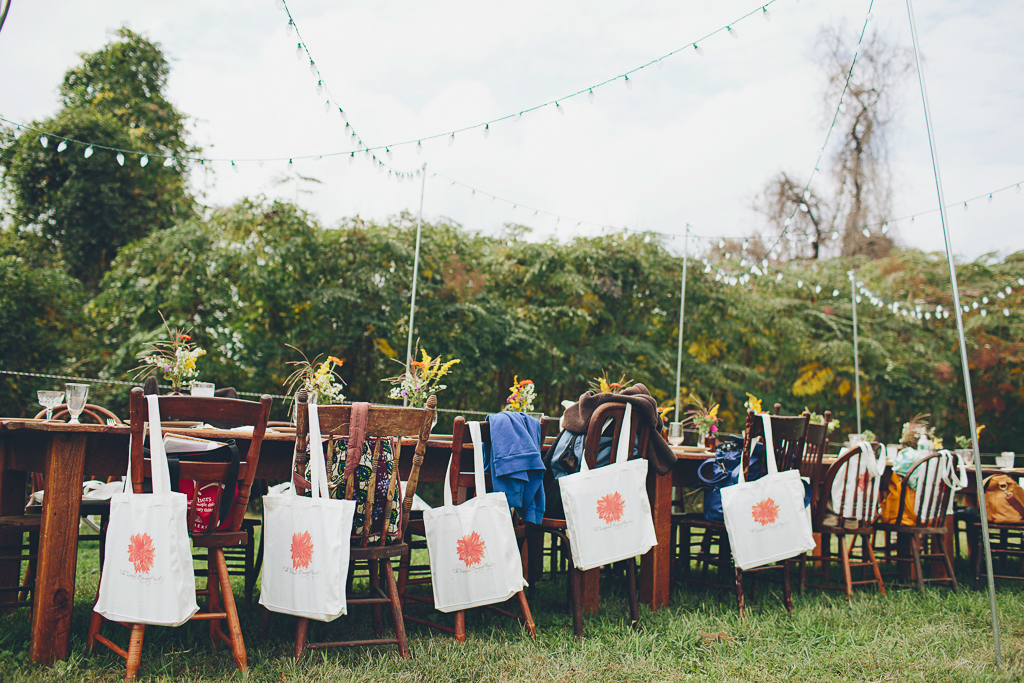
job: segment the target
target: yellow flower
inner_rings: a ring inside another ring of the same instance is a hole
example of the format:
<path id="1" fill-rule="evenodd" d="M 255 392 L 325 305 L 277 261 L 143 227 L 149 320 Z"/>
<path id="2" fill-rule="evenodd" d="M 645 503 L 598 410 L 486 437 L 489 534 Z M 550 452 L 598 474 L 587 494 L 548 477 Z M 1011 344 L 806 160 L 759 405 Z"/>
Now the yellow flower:
<path id="1" fill-rule="evenodd" d="M 611 393 L 611 388 L 605 377 L 601 377 L 600 380 L 600 393 Z"/>
<path id="2" fill-rule="evenodd" d="M 979 440 L 982 432 L 985 429 L 985 425 L 978 425 L 976 431 L 976 435 Z"/>
<path id="3" fill-rule="evenodd" d="M 711 418 L 716 418 L 717 416 L 719 405 L 715 404 L 710 410 L 708 413 L 708 417 Z"/>
<path id="4" fill-rule="evenodd" d="M 762 413 L 762 404 L 761 400 L 749 392 L 746 392 L 748 399 L 746 406 L 753 411 L 758 414 Z"/>

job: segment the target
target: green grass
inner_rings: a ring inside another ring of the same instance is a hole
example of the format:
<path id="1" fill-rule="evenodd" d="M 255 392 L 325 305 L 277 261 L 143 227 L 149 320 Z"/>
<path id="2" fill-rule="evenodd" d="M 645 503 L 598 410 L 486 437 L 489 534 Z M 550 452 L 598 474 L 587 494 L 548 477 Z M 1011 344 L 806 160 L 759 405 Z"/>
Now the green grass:
<path id="1" fill-rule="evenodd" d="M 923 596 L 915 589 L 891 588 L 886 598 L 870 590 L 859 590 L 850 603 L 840 594 L 811 591 L 794 597 L 795 613 L 787 615 L 775 590 L 763 585 L 747 619 L 739 619 L 731 593 L 684 586 L 673 587 L 672 606 L 652 612 L 642 607 L 643 628 L 638 632 L 629 628 L 622 582 L 603 576 L 600 616 L 584 617 L 585 639 L 573 639 L 563 581 L 542 581 L 530 603 L 539 629 L 537 642 L 528 638 L 517 623 L 479 609 L 467 616 L 468 640 L 462 644 L 439 632 L 408 624 L 413 658 L 401 660 L 394 646 L 311 652 L 298 664 L 291 658 L 295 620 L 276 614 L 268 642 L 258 643 L 258 609 L 239 604 L 247 645 L 250 681 L 761 681 L 1024 681 L 1024 586 L 999 584 L 1005 668 L 994 669 L 987 593 L 973 590 L 964 565 L 960 595 L 943 588 L 929 588 Z M 92 655 L 85 650 L 85 638 L 98 577 L 96 544 L 85 544 L 80 550 L 71 657 L 49 668 L 33 665 L 28 656 L 29 629 L 27 608 L 0 616 L 0 681 L 118 681 L 124 678 L 124 661 L 101 646 Z M 212 651 L 205 622 L 172 629 L 151 627 L 147 630 L 140 679 L 158 681 L 241 681 L 228 650 Z M 340 639 L 371 633 L 368 613 L 358 609 L 330 624 L 315 624 L 313 636 Z M 125 629 L 108 625 L 105 632 L 125 646 Z"/>

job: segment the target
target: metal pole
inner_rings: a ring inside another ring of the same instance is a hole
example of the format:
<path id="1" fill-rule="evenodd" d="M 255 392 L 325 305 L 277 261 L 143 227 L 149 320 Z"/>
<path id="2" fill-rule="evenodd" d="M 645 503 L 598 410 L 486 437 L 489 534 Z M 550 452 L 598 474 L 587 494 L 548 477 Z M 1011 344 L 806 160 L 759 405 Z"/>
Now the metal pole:
<path id="1" fill-rule="evenodd" d="M 689 223 L 687 224 L 685 233 L 684 244 L 684 257 L 681 282 L 680 313 L 680 318 L 678 336 L 677 370 L 676 379 L 676 391 L 674 421 L 679 423 L 680 419 L 680 396 L 682 349 L 683 337 L 686 284 L 686 278 L 688 254 L 688 240 L 690 229 Z"/>
<path id="2" fill-rule="evenodd" d="M 415 249 L 410 308 L 408 337 L 407 342 L 406 366 L 407 374 L 411 366 L 412 344 L 418 275 L 418 264 L 420 251 L 421 237 L 421 230 L 425 190 L 426 172 L 426 162 L 422 167 L 421 198 L 417 223 Z M 403 398 L 403 406 L 408 406 L 408 397 Z"/>
<path id="3" fill-rule="evenodd" d="M 911 0 L 906 0 L 923 104 L 940 214 L 944 237 L 948 268 L 950 273 L 965 390 L 974 456 L 975 471 L 983 544 L 986 559 L 988 586 L 993 633 L 995 663 L 998 668 L 1002 666 L 999 622 L 994 583 L 989 531 L 978 440 L 976 419 L 959 294 L 946 213 L 944 196 L 936 147 L 932 130 L 930 110 L 923 71 L 919 53 L 917 29 Z"/>
<path id="4" fill-rule="evenodd" d="M 857 427 L 857 433 L 862 434 L 861 413 L 861 404 L 859 382 L 859 357 L 858 334 L 857 307 L 857 296 L 855 278 L 852 270 L 848 272 L 851 283 L 851 297 L 853 316 L 853 337 L 855 369 L 855 392 Z"/>

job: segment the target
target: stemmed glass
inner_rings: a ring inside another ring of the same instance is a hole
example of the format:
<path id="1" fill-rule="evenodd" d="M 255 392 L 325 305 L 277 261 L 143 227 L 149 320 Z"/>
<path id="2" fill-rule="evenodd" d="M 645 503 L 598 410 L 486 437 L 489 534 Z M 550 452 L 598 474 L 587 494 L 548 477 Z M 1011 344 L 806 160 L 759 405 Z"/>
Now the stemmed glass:
<path id="1" fill-rule="evenodd" d="M 669 426 L 669 433 L 668 440 L 671 445 L 676 446 L 680 445 L 684 439 L 684 434 L 681 422 L 671 422 Z"/>
<path id="2" fill-rule="evenodd" d="M 38 404 L 46 409 L 46 421 L 52 420 L 53 409 L 60 405 L 64 400 L 64 392 L 59 391 L 37 390 Z"/>
<path id="3" fill-rule="evenodd" d="M 68 424 L 80 424 L 78 417 L 84 409 L 89 389 L 89 384 L 66 383 L 67 407 L 71 417 Z"/>

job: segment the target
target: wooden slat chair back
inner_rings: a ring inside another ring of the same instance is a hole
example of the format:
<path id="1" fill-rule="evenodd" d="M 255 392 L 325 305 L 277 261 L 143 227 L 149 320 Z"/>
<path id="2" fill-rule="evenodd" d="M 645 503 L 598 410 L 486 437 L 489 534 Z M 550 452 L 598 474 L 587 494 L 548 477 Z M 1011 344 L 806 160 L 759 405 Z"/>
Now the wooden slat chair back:
<path id="1" fill-rule="evenodd" d="M 955 464 L 955 456 L 938 453 L 933 453 L 916 461 L 904 477 L 900 491 L 898 515 L 894 523 L 876 523 L 875 528 L 888 534 L 893 532 L 910 536 L 909 555 L 904 544 L 897 543 L 896 553 L 890 556 L 898 564 L 911 564 L 918 586 L 922 592 L 926 582 L 947 583 L 957 593 L 958 585 L 953 569 L 951 557 L 943 537 L 947 532 L 946 519 L 953 490 L 941 474 L 945 468 Z M 944 575 L 937 573 L 929 577 L 924 577 L 922 559 L 942 560 L 945 570 Z M 912 524 L 905 522 L 903 513 L 910 495 L 915 496 L 911 505 L 917 523 Z M 916 477 L 917 489 L 912 489 L 909 482 Z M 929 542 L 932 548 L 928 552 Z"/>
<path id="2" fill-rule="evenodd" d="M 242 672 L 247 671 L 247 657 L 223 549 L 243 545 L 248 542 L 246 532 L 240 530 L 249 498 L 269 415 L 272 399 L 265 394 L 258 403 L 233 399 L 172 395 L 158 397 L 161 422 L 211 420 L 253 428 L 249 449 L 240 463 L 235 482 L 235 499 L 229 510 L 227 519 L 220 519 L 220 497 L 228 484 L 229 464 L 180 460 L 179 478 L 221 482 L 222 486 L 214 503 L 210 527 L 219 530 L 192 537 L 193 545 L 208 548 L 211 558 L 208 564 L 207 587 L 196 594 L 208 596 L 208 609 L 193 616 L 191 621 L 208 621 L 214 650 L 222 640 L 230 647 L 237 667 Z M 148 409 L 142 388 L 133 388 L 130 395 L 130 425 L 132 438 L 129 452 L 131 481 L 134 493 L 143 494 L 144 478 L 151 476 L 151 464 L 144 454 L 144 443 L 147 431 Z M 123 650 L 100 633 L 104 618 L 93 611 L 88 638 L 89 649 L 98 641 L 127 659 L 127 679 L 134 679 L 138 674 L 145 626 L 140 624 L 124 624 L 132 629 L 128 651 Z M 227 621 L 228 634 L 221 627 L 221 621 Z"/>
<path id="3" fill-rule="evenodd" d="M 568 593 L 575 637 L 583 637 L 583 611 L 585 606 L 589 612 L 596 612 L 599 600 L 600 569 L 595 569 L 583 572 L 574 567 L 571 555 L 571 549 L 566 532 L 566 521 L 561 519 L 544 518 L 541 525 L 529 525 L 530 555 L 540 555 L 540 550 L 543 546 L 544 534 L 550 534 L 559 540 L 566 553 L 568 568 Z M 635 445 L 629 452 L 629 460 L 645 455 L 650 435 L 650 426 L 641 421 L 637 412 L 633 411 L 630 425 L 624 425 L 626 403 L 604 403 L 594 410 L 588 424 L 584 445 L 584 458 L 591 469 L 595 469 L 600 445 L 600 438 L 606 424 L 611 420 L 614 437 L 611 451 L 613 459 L 625 426 L 628 433 L 627 439 Z M 636 629 L 640 627 L 634 560 L 626 560 L 627 598 L 631 622 Z M 531 584 L 535 581 L 540 573 L 534 569 L 530 569 Z"/>
<path id="4" fill-rule="evenodd" d="M 459 504 L 477 496 L 475 477 L 474 448 L 478 445 L 473 442 L 466 420 L 463 416 L 457 416 L 453 422 L 452 443 L 452 456 L 450 464 L 450 488 L 454 503 Z M 536 630 L 525 592 L 520 590 L 515 596 L 521 611 L 520 615 L 492 606 L 487 607 L 493 611 L 522 622 L 530 635 L 536 639 Z M 406 616 L 408 620 L 454 634 L 457 642 L 464 642 L 466 637 L 465 622 L 465 610 L 455 611 L 455 627 L 451 628 L 428 620 Z M 403 561 L 398 585 L 404 604 L 408 601 L 433 604 L 432 596 L 417 596 L 407 593 L 406 587 L 409 583 L 408 570 L 411 558 L 407 556 Z M 488 446 L 491 441 L 491 424 L 485 420 L 480 423 L 481 441 Z M 540 447 L 542 452 L 550 420 L 546 415 L 540 418 Z M 516 519 L 515 530 L 522 550 L 526 524 Z M 485 473 L 485 487 L 492 492 L 491 472 Z M 430 578 L 415 582 L 419 585 L 430 583 Z"/>
<path id="5" fill-rule="evenodd" d="M 866 455 L 863 446 L 856 446 L 832 464 L 824 475 L 812 502 L 812 530 L 821 537 L 820 556 L 812 559 L 821 563 L 821 571 L 815 573 L 823 582 L 816 584 L 807 584 L 807 553 L 800 558 L 800 574 L 801 592 L 809 585 L 813 588 L 844 589 L 848 598 L 852 597 L 852 587 L 859 585 L 875 585 L 881 594 L 885 595 L 884 585 L 873 546 L 875 531 L 873 524 L 880 514 L 880 480 L 860 475 Z M 829 569 L 832 562 L 841 562 L 843 577 L 842 585 L 829 582 Z M 831 536 L 838 537 L 840 556 L 836 557 L 831 554 Z M 861 578 L 855 581 L 851 575 L 854 568 L 861 568 Z M 859 556 L 853 554 L 858 538 L 861 542 Z M 878 444 L 874 444 L 873 453 L 878 454 Z M 850 477 L 849 472 L 857 472 L 858 476 Z M 870 568 L 872 575 L 868 579 L 867 572 Z M 840 473 L 843 477 L 837 482 Z"/>
<path id="6" fill-rule="evenodd" d="M 812 489 L 815 493 L 812 498 L 812 514 L 818 497 L 817 492 L 820 486 L 824 474 L 822 464 L 828 449 L 829 443 L 828 424 L 831 419 L 831 411 L 824 411 L 824 424 L 808 423 L 807 429 L 805 451 L 799 467 L 801 475 L 810 479 Z"/>
<path id="7" fill-rule="evenodd" d="M 299 617 L 296 628 L 295 658 L 299 659 L 307 649 L 393 644 L 398 646 L 400 655 L 407 659 L 409 655 L 401 598 L 394 575 L 392 560 L 407 555 L 408 545 L 404 539 L 437 404 L 436 397 L 430 395 L 424 408 L 408 408 L 370 405 L 365 434 L 367 440 L 393 437 L 399 440 L 399 450 L 395 452 L 396 476 L 402 437 L 417 437 L 416 445 L 402 503 L 400 530 L 396 538 L 389 538 L 382 528 L 379 540 L 371 541 L 372 496 L 368 496 L 365 508 L 367 517 L 363 534 L 353 540 L 350 556 L 353 563 L 366 563 L 369 571 L 369 594 L 365 596 L 347 596 L 348 605 L 370 605 L 376 639 L 308 643 L 309 619 Z M 293 474 L 293 482 L 300 487 L 305 481 L 303 476 L 307 459 L 304 446 L 309 430 L 309 408 L 305 390 L 300 390 L 297 397 L 296 422 L 296 470 Z M 352 407 L 345 405 L 320 406 L 318 413 L 323 439 L 348 438 Z M 381 638 L 381 605 L 391 605 L 395 638 Z M 269 628 L 269 612 L 264 611 L 261 632 L 265 635 Z M 354 497 L 356 487 L 343 482 L 344 490 Z M 380 587 L 382 568 L 387 592 Z"/>
<path id="8" fill-rule="evenodd" d="M 809 412 L 799 416 L 789 416 L 771 415 L 771 424 L 776 463 L 779 472 L 800 468 L 804 460 L 806 440 L 810 417 Z M 747 476 L 759 476 L 765 474 L 767 465 L 763 464 L 760 472 L 749 472 L 750 455 L 754 443 L 758 437 L 764 438 L 764 425 L 761 417 L 748 409 L 744 439 L 743 462 Z"/>

